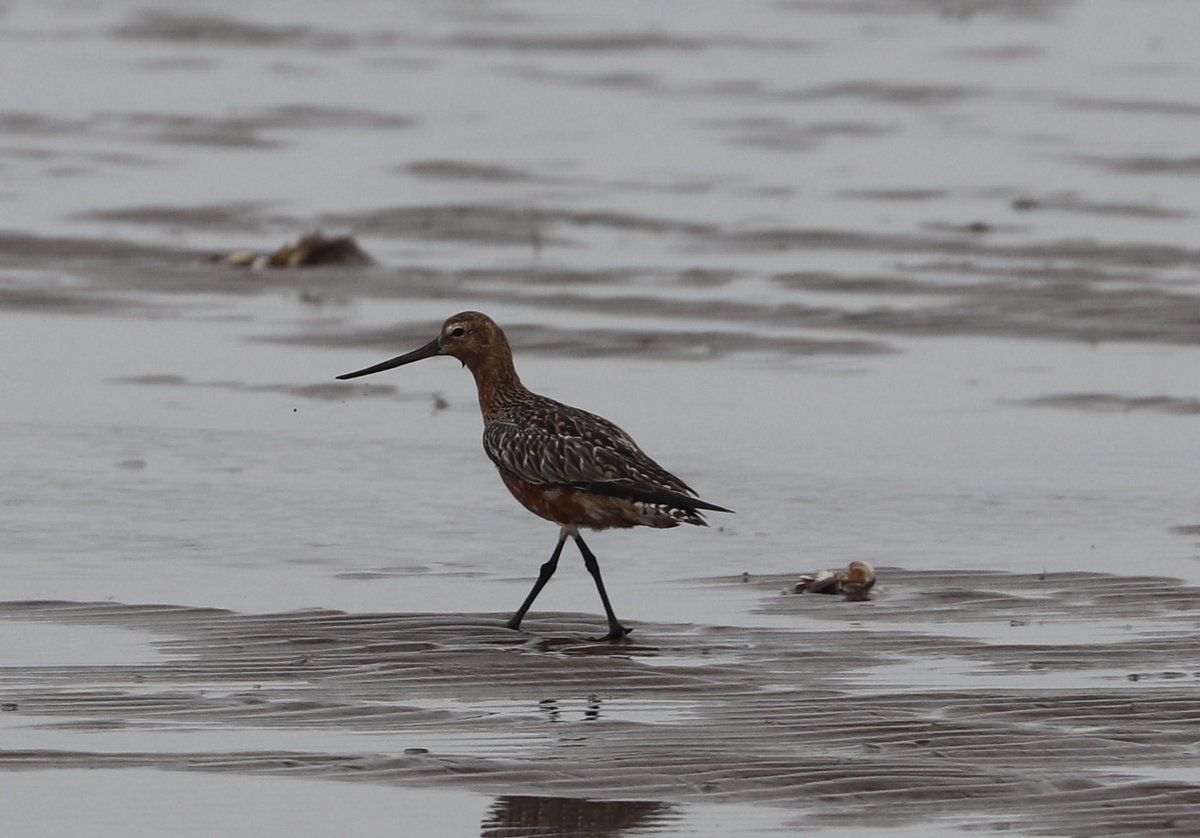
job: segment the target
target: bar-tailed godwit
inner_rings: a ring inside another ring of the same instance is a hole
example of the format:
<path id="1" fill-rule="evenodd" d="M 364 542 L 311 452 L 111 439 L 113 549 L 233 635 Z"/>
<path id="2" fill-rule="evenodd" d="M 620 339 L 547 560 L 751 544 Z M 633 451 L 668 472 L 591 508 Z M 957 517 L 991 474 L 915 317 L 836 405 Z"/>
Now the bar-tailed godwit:
<path id="1" fill-rule="evenodd" d="M 732 511 L 703 500 L 685 483 L 647 456 L 627 433 L 605 418 L 531 392 L 523 386 L 516 372 L 509 343 L 502 329 L 485 314 L 467 311 L 447 318 L 436 338 L 416 350 L 337 378 L 342 380 L 372 374 L 431 357 L 447 355 L 460 360 L 474 375 L 484 422 L 483 447 L 509 490 L 529 511 L 560 526 L 559 538 L 551 556 L 541 567 L 534 587 L 506 625 L 517 630 L 524 616 L 555 571 L 567 537 L 575 541 L 594 580 L 608 620 L 608 634 L 599 640 L 620 640 L 631 631 L 618 622 L 606 592 L 597 560 L 580 535 L 580 528 L 601 529 L 641 526 L 668 528 L 684 523 L 705 526 L 702 510 L 726 512 Z"/>

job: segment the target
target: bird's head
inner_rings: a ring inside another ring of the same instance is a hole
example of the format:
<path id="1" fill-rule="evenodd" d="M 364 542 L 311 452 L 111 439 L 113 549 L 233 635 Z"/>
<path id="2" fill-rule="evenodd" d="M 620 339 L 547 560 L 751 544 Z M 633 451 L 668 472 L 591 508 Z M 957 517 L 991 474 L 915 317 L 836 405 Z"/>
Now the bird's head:
<path id="1" fill-rule="evenodd" d="M 367 368 L 337 376 L 338 379 L 344 380 L 372 374 L 424 359 L 441 355 L 452 356 L 474 369 L 493 353 L 510 354 L 505 335 L 499 326 L 488 316 L 480 312 L 466 311 L 452 316 L 444 322 L 437 337 L 420 348 Z"/>

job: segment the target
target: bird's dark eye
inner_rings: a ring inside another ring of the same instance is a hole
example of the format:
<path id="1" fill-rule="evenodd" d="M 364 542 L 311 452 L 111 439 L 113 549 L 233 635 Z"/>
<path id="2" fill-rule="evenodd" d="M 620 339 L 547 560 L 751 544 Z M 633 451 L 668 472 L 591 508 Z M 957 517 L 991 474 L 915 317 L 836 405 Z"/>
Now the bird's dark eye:
<path id="1" fill-rule="evenodd" d="M 461 326 L 457 326 L 450 331 L 450 337 L 462 337 L 465 333 L 465 328 Z"/>

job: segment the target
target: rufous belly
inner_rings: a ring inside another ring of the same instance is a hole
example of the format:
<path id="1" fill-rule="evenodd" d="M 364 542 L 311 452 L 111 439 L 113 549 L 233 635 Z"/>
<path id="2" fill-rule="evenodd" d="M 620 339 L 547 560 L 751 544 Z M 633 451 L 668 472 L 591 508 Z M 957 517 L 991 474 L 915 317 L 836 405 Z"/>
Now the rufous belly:
<path id="1" fill-rule="evenodd" d="M 641 525 L 661 528 L 677 526 L 679 522 L 648 505 L 627 499 L 598 495 L 564 486 L 530 484 L 501 473 L 501 478 L 514 497 L 527 509 L 538 516 L 561 525 L 574 525 L 592 529 L 625 528 Z"/>

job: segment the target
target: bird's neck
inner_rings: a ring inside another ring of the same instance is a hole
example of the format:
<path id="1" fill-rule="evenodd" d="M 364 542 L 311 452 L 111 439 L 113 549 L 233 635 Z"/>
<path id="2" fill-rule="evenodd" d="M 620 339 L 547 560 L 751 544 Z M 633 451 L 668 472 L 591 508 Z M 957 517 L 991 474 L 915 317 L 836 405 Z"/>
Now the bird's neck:
<path id="1" fill-rule="evenodd" d="M 485 422 L 501 418 L 507 406 L 520 399 L 527 391 L 516 372 L 510 352 L 494 352 L 472 360 L 468 365 L 476 381 L 480 406 Z"/>

